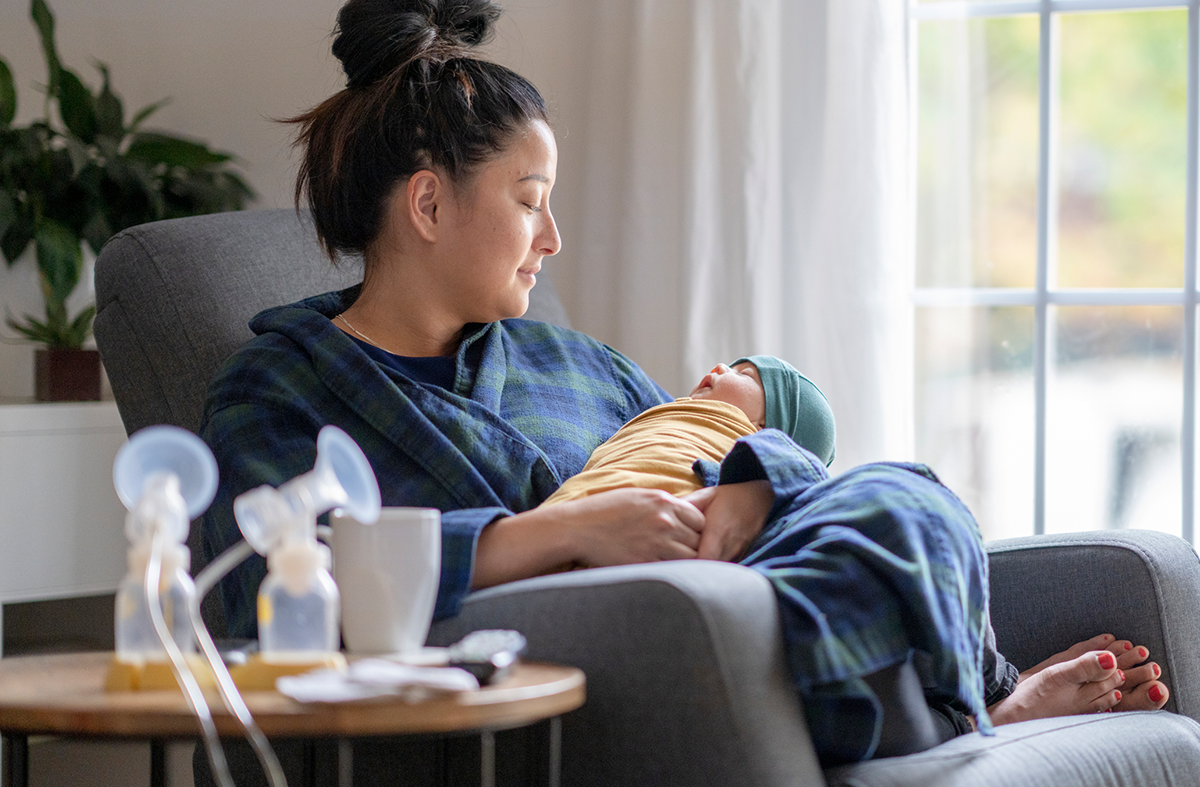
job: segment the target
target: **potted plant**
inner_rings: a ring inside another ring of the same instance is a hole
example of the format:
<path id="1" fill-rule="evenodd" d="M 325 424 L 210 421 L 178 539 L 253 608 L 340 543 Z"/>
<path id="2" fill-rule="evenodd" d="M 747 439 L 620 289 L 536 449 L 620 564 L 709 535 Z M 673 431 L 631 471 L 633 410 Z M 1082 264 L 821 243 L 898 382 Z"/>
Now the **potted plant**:
<path id="1" fill-rule="evenodd" d="M 82 244 L 86 243 L 97 255 L 107 238 L 124 228 L 155 220 L 239 209 L 256 195 L 231 166 L 233 155 L 211 150 L 199 141 L 141 129 L 143 122 L 166 102 L 162 100 L 137 111 L 127 123 L 121 101 L 111 88 L 108 67 L 96 62 L 102 85 L 95 93 L 60 62 L 55 44 L 53 16 L 45 0 L 31 0 L 31 16 L 40 38 L 47 68 L 43 117 L 24 126 L 13 125 L 17 107 L 16 85 L 9 64 L 0 56 L 0 252 L 10 267 L 32 244 L 45 308 L 44 320 L 27 315 L 21 321 L 8 316 L 7 325 L 27 340 L 43 346 L 35 358 L 38 400 L 99 399 L 99 354 L 82 347 L 91 334 L 95 305 L 69 315 L 66 301 L 80 281 L 84 268 Z M 85 363 L 86 391 L 68 382 L 79 375 L 78 364 Z M 60 368 L 67 369 L 67 389 L 55 382 Z"/>

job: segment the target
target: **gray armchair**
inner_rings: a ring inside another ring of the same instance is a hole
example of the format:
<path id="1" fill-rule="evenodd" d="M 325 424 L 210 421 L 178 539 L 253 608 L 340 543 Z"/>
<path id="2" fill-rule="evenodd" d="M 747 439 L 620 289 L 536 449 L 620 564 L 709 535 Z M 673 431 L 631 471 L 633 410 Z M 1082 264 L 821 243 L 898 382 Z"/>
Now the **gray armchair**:
<path id="1" fill-rule="evenodd" d="M 1106 532 L 1068 536 L 1019 539 L 991 544 L 992 614 L 1001 650 L 1022 669 L 1095 632 L 1108 631 L 1150 646 L 1173 693 L 1166 711 L 1074 717 L 1004 726 L 993 739 L 969 734 L 923 753 L 823 772 L 816 763 L 797 696 L 789 686 L 772 588 L 760 574 L 740 566 L 693 561 L 578 571 L 517 582 L 473 594 L 458 617 L 435 624 L 429 643 L 444 644 L 482 627 L 516 628 L 527 634 L 530 657 L 577 665 L 587 673 L 588 701 L 564 720 L 563 783 L 570 785 L 744 785 L 758 787 L 838 785 L 1051 785 L 1055 786 L 1194 784 L 1200 763 L 1200 668 L 1197 658 L 1200 566 L 1194 551 L 1179 539 L 1151 532 Z M 246 322 L 260 309 L 355 282 L 356 265 L 334 271 L 320 253 L 310 230 L 293 210 L 214 215 L 145 225 L 122 232 L 111 240 L 97 260 L 97 339 L 127 431 L 162 422 L 197 430 L 208 381 L 222 360 L 251 335 Z M 567 318 L 545 279 L 534 293 L 530 316 L 564 324 Z M 376 742 L 354 762 L 364 768 L 385 744 Z M 376 771 L 366 783 L 387 784 L 389 779 Z"/>

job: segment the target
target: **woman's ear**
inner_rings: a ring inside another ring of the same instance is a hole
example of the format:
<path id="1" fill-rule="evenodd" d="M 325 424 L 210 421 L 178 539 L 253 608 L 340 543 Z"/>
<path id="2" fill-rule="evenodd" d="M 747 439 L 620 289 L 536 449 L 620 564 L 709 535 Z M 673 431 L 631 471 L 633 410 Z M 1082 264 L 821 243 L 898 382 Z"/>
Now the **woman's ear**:
<path id="1" fill-rule="evenodd" d="M 408 213 L 411 222 L 419 235 L 428 242 L 437 242 L 440 226 L 443 215 L 439 210 L 446 195 L 444 185 L 437 174 L 429 170 L 420 170 L 409 178 L 406 191 Z"/>

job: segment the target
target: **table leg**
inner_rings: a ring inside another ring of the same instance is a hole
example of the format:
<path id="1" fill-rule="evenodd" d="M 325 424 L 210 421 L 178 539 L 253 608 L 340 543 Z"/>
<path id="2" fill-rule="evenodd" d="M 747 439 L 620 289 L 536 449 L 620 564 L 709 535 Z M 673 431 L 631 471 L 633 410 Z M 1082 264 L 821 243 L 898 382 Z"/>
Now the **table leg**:
<path id="1" fill-rule="evenodd" d="M 352 787 L 353 783 L 353 746 L 351 741 L 346 739 L 338 740 L 337 758 L 338 778 L 338 787 Z"/>
<path id="2" fill-rule="evenodd" d="M 481 787 L 495 787 L 495 736 L 491 730 L 483 730 L 481 734 Z"/>
<path id="3" fill-rule="evenodd" d="M 2 738 L 3 752 L 3 776 L 2 781 L 3 787 L 28 787 L 28 754 L 28 737 L 24 735 L 10 734 L 3 734 Z"/>
<path id="4" fill-rule="evenodd" d="M 166 757 L 165 744 L 162 740 L 152 739 L 150 743 L 150 787 L 166 787 Z"/>
<path id="5" fill-rule="evenodd" d="M 562 759 L 561 754 L 562 722 L 561 717 L 557 716 L 550 719 L 549 775 L 548 779 L 549 787 L 561 787 L 561 769 Z"/>

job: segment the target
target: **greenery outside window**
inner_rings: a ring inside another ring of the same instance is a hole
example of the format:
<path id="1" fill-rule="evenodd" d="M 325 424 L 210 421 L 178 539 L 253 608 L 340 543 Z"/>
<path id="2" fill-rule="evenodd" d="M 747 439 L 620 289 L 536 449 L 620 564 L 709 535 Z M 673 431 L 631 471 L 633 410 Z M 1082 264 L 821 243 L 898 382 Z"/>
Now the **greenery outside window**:
<path id="1" fill-rule="evenodd" d="M 1154 528 L 1194 541 L 1196 392 L 1197 84 L 1200 13 L 1199 0 L 909 0 L 911 85 L 915 116 L 914 173 L 917 231 L 916 334 L 917 459 L 930 463 L 977 514 L 986 538 L 1111 528 Z"/>

